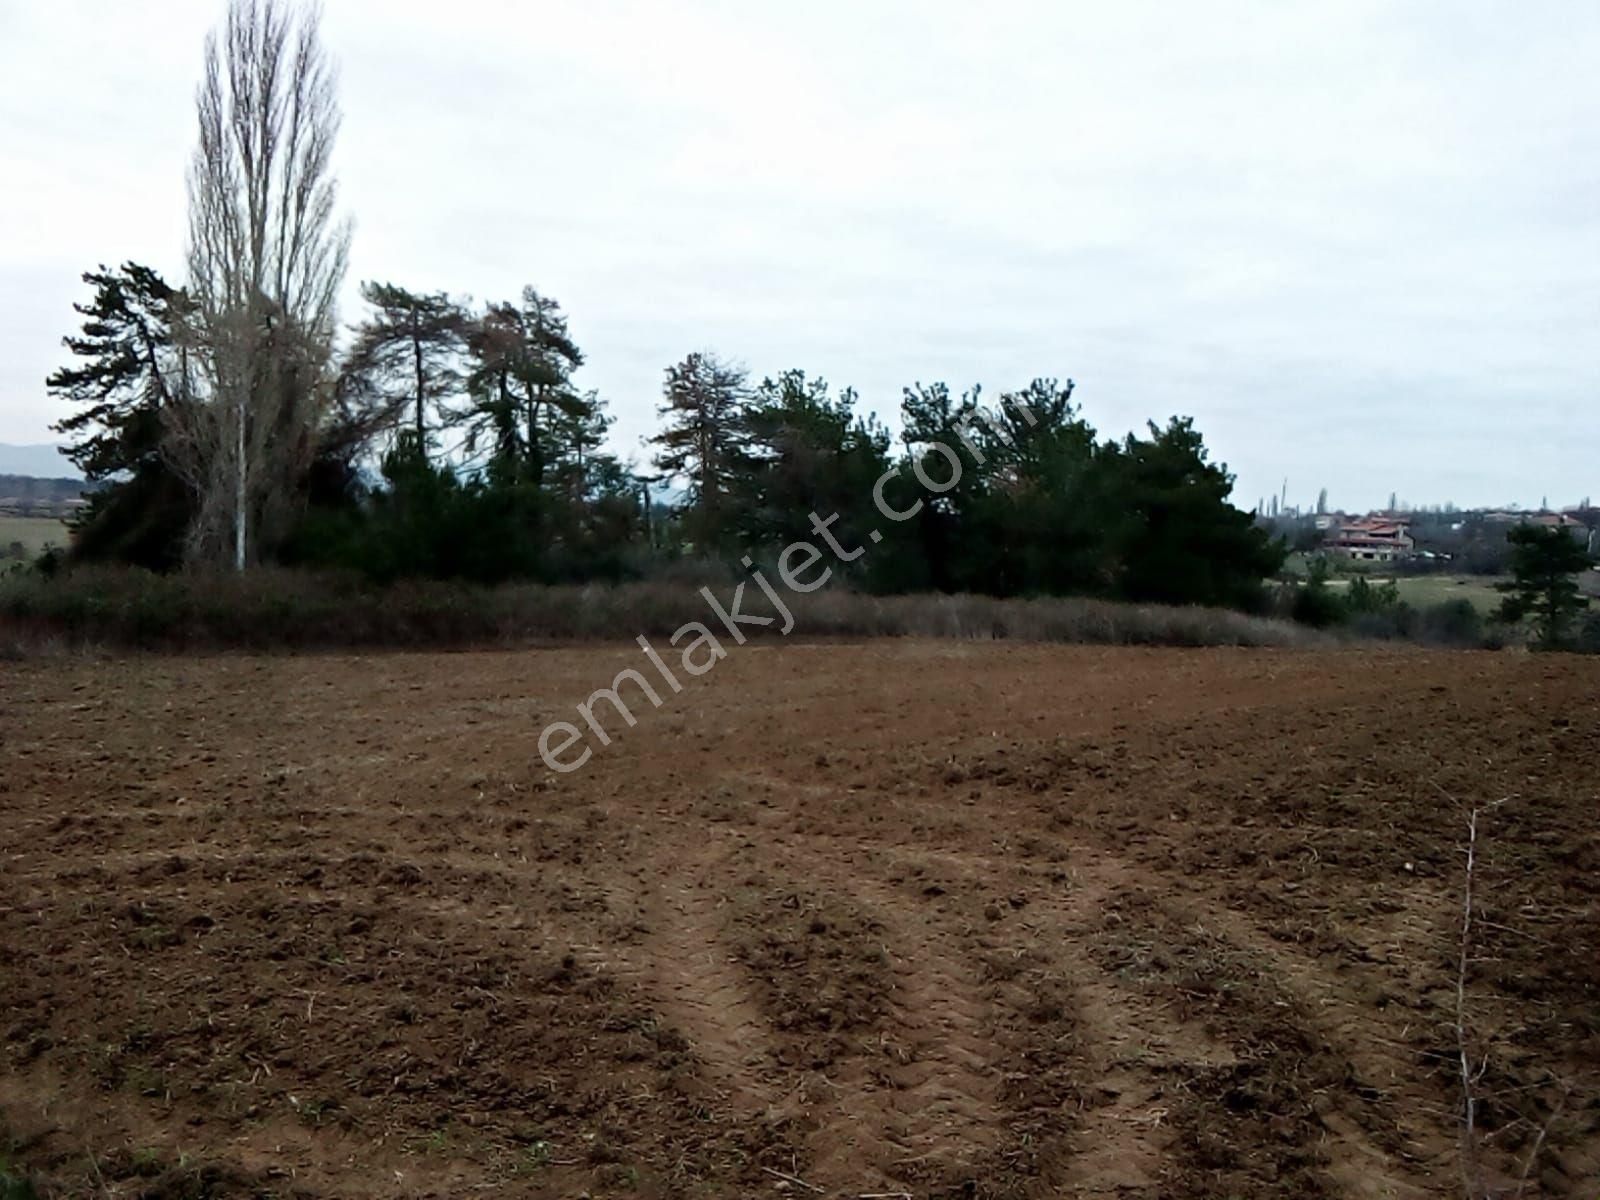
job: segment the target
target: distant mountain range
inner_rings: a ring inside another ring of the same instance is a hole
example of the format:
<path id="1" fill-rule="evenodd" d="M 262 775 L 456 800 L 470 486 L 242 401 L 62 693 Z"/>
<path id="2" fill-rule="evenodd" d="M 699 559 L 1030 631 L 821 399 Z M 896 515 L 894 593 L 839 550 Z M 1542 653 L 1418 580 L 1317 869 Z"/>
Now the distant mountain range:
<path id="1" fill-rule="evenodd" d="M 0 475 L 29 476 L 39 478 L 59 478 L 80 479 L 81 474 L 72 463 L 60 454 L 59 447 L 53 444 L 25 444 L 21 445 L 0 443 Z"/>

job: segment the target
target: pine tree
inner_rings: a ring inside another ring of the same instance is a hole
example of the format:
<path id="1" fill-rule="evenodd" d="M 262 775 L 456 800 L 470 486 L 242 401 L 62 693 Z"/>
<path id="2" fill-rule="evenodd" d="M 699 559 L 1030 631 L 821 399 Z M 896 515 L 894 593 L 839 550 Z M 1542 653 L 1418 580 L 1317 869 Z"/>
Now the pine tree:
<path id="1" fill-rule="evenodd" d="M 837 514 L 834 536 L 844 544 L 862 544 L 870 530 L 882 522 L 871 503 L 873 484 L 887 468 L 888 435 L 875 420 L 855 415 L 856 394 L 848 388 L 834 396 L 826 382 L 796 369 L 762 381 L 746 416 L 750 461 L 737 495 L 744 532 L 751 542 L 774 548 L 815 536 L 810 514 L 826 519 Z"/>
<path id="2" fill-rule="evenodd" d="M 79 335 L 65 337 L 64 344 L 79 363 L 54 371 L 45 382 L 49 393 L 80 408 L 52 428 L 69 439 L 65 452 L 88 481 L 106 484 L 90 494 L 89 506 L 75 522 L 73 554 L 83 558 L 119 558 L 156 569 L 176 565 L 190 509 L 183 486 L 162 456 L 165 415 L 192 386 L 184 333 L 189 310 L 187 297 L 150 268 L 129 262 L 114 271 L 103 266 L 81 278 L 95 290 L 92 302 L 73 306 L 84 319 Z"/>
<path id="3" fill-rule="evenodd" d="M 381 412 L 392 426 L 408 419 L 415 438 L 407 443 L 426 459 L 432 436 L 430 417 L 439 418 L 463 383 L 462 360 L 465 352 L 468 317 L 462 306 L 443 293 L 419 294 L 391 284 L 370 282 L 362 284 L 362 297 L 373 310 L 355 330 L 355 338 L 342 368 L 341 393 L 361 396 L 369 409 Z"/>
<path id="4" fill-rule="evenodd" d="M 664 390 L 665 402 L 658 411 L 668 423 L 650 442 L 659 448 L 654 462 L 663 475 L 687 480 L 688 502 L 684 516 L 684 529 L 699 551 L 708 553 L 732 544 L 735 534 L 734 494 L 750 463 L 747 412 L 750 399 L 746 371 L 709 353 L 696 352 L 667 369 Z"/>
<path id="5" fill-rule="evenodd" d="M 1579 613 L 1588 605 L 1574 577 L 1593 563 L 1583 547 L 1563 528 L 1522 523 L 1506 535 L 1512 546 L 1511 572 L 1514 580 L 1496 586 L 1505 595 L 1500 608 L 1501 619 L 1515 623 L 1531 617 L 1538 646 L 1545 649 L 1559 649 L 1569 644 L 1572 625 Z"/>
<path id="6" fill-rule="evenodd" d="M 541 487 L 554 453 L 552 429 L 557 421 L 586 413 L 590 404 L 576 389 L 570 376 L 584 361 L 558 302 L 526 286 L 520 304 L 494 303 L 470 328 L 467 339 L 473 362 L 467 385 L 472 397 L 468 443 L 470 453 L 486 435 L 491 443 L 491 475 Z"/>
<path id="7" fill-rule="evenodd" d="M 1249 515 L 1228 503 L 1234 479 L 1224 465 L 1211 463 L 1200 435 L 1189 418 L 1173 418 L 1165 428 L 1151 423 L 1149 439 L 1130 436 L 1114 454 L 1114 505 L 1125 514 L 1120 523 L 1118 594 L 1126 600 L 1247 607 L 1258 597 L 1260 581 L 1280 568 L 1286 552 L 1283 543 L 1271 540 Z"/>

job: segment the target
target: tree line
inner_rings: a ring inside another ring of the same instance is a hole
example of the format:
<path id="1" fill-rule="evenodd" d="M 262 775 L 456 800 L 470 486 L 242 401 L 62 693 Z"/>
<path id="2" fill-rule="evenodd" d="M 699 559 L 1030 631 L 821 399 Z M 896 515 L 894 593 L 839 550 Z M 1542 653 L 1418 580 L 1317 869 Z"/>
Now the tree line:
<path id="1" fill-rule="evenodd" d="M 76 527 L 72 555 L 165 569 L 273 562 L 354 569 L 375 578 L 566 581 L 640 576 L 675 558 L 734 560 L 771 555 L 827 517 L 840 544 L 871 549 L 848 563 L 850 582 L 867 590 L 1096 595 L 1133 600 L 1252 607 L 1284 551 L 1229 501 L 1233 480 L 1186 418 L 1119 439 L 1100 439 L 1073 399 L 1073 383 L 1044 378 L 993 400 L 937 383 L 904 389 L 897 438 L 847 390 L 798 369 L 760 378 L 707 351 L 666 367 L 650 464 L 636 467 L 607 450 L 608 403 L 574 381 L 585 359 L 559 302 L 529 286 L 515 299 L 478 303 L 385 282 L 362 285 L 363 315 L 341 336 L 333 307 L 345 275 L 350 226 L 337 217 L 332 151 L 339 120 L 332 69 L 318 39 L 315 14 L 271 0 L 233 0 L 220 33 L 208 40 L 197 106 L 200 137 L 190 169 L 188 279 L 179 286 L 139 263 L 90 271 L 80 330 L 64 341 L 73 358 L 46 386 L 74 409 L 57 427 L 84 476 L 101 483 Z"/>

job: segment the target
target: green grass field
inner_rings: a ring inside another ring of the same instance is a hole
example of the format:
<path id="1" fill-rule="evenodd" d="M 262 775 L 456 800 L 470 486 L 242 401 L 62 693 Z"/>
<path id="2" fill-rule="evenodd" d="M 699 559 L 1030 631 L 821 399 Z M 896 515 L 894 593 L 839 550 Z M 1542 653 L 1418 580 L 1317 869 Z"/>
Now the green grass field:
<path id="1" fill-rule="evenodd" d="M 23 517 L 0 515 L 0 560 L 8 559 L 13 543 L 20 543 L 24 548 L 28 559 L 36 556 L 49 546 L 53 545 L 64 548 L 69 540 L 67 524 L 60 519 L 45 517 Z"/>
<path id="2" fill-rule="evenodd" d="M 1498 608 L 1502 598 L 1494 586 L 1503 579 L 1485 576 L 1443 575 L 1401 577 L 1397 581 L 1400 597 L 1404 602 L 1420 609 L 1460 599 L 1467 599 L 1485 616 Z M 1328 582 L 1335 590 L 1349 587 L 1350 577 L 1336 577 Z M 1388 583 L 1390 578 L 1372 574 L 1366 577 L 1375 585 Z"/>
<path id="3" fill-rule="evenodd" d="M 1495 585 L 1506 580 L 1497 577 L 1440 575 L 1411 577 L 1399 580 L 1400 593 L 1403 600 L 1419 608 L 1458 599 L 1469 599 L 1481 612 L 1488 613 L 1498 608 L 1502 598 Z"/>

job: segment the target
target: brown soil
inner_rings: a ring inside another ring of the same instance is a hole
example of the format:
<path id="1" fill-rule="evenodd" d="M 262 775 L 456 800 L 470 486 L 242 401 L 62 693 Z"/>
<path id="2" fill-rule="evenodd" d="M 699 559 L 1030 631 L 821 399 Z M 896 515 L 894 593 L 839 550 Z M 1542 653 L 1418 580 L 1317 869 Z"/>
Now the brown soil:
<path id="1" fill-rule="evenodd" d="M 0 666 L 0 1176 L 28 1176 L 43 1196 L 407 1196 L 1410 1197 L 1463 1195 L 1456 986 L 1467 813 L 1503 800 L 1480 817 L 1477 941 L 1466 988 L 1467 1043 L 1480 1102 L 1473 1172 L 1512 1195 L 1578 1196 L 1600 1173 L 1600 661 L 1550 656 L 1349 651 L 1144 650 L 883 642 L 743 648 L 565 777 L 539 762 L 538 731 L 641 656 L 630 648 L 369 657 L 57 659 Z"/>

